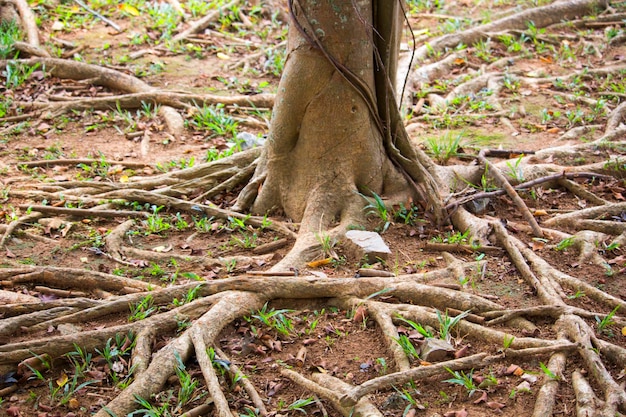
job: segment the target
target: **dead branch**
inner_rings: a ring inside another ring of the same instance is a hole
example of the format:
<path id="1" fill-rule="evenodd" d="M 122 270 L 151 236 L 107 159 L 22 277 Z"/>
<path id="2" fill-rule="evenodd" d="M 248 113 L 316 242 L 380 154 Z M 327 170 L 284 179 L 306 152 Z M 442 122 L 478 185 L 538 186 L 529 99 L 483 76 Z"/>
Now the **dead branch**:
<path id="1" fill-rule="evenodd" d="M 122 31 L 121 27 L 111 20 L 105 17 L 99 13 L 92 9 L 80 0 L 74 0 L 76 3 L 88 12 L 96 17 L 102 21 L 106 24 L 110 26 L 118 32 Z"/>
<path id="2" fill-rule="evenodd" d="M 502 173 L 496 169 L 488 169 L 489 163 L 486 158 L 489 154 L 488 151 L 481 150 L 477 157 L 481 164 L 489 175 L 495 179 L 498 183 L 506 192 L 520 211 L 523 217 L 529 224 L 535 237 L 543 237 L 543 233 L 536 220 L 526 205 Z"/>
<path id="3" fill-rule="evenodd" d="M 221 10 L 226 10 L 230 9 L 233 5 L 237 4 L 237 0 L 235 0 L 221 6 L 221 9 L 212 11 L 208 13 L 202 18 L 195 22 L 192 22 L 190 26 L 185 30 L 179 33 L 172 38 L 172 42 L 180 42 L 184 40 L 191 35 L 195 34 L 201 31 L 214 21 L 220 16 Z"/>
<path id="4" fill-rule="evenodd" d="M 104 210 L 95 208 L 89 209 L 70 208 L 49 206 L 33 205 L 21 205 L 18 207 L 25 210 L 30 209 L 43 214 L 64 215 L 82 218 L 96 217 L 109 218 L 117 218 L 121 217 L 134 218 L 146 218 L 150 215 L 145 212 L 117 210 Z"/>

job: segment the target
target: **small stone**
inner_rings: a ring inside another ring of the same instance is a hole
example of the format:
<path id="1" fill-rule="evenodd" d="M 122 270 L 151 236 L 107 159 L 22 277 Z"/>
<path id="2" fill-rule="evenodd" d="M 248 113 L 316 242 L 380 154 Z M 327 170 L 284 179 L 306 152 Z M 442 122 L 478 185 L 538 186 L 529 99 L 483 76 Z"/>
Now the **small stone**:
<path id="1" fill-rule="evenodd" d="M 525 373 L 520 377 L 520 378 L 532 384 L 536 383 L 538 379 L 537 376 L 531 374 Z"/>
<path id="2" fill-rule="evenodd" d="M 378 233 L 374 232 L 357 230 L 351 230 L 345 233 L 347 241 L 345 246 L 347 251 L 352 252 L 352 255 L 357 259 L 364 259 L 369 263 L 374 263 L 380 260 L 386 260 L 391 252 L 389 248 Z"/>
<path id="3" fill-rule="evenodd" d="M 523 381 L 523 382 L 519 384 L 516 388 L 517 391 L 520 392 L 530 392 L 531 390 L 531 386 L 529 382 L 527 381 Z"/>
<path id="4" fill-rule="evenodd" d="M 423 361 L 432 362 L 438 362 L 444 360 L 449 355 L 454 353 L 455 351 L 454 347 L 449 343 L 443 340 L 439 339 L 431 338 L 427 338 L 421 346 L 420 351 L 420 357 Z"/>

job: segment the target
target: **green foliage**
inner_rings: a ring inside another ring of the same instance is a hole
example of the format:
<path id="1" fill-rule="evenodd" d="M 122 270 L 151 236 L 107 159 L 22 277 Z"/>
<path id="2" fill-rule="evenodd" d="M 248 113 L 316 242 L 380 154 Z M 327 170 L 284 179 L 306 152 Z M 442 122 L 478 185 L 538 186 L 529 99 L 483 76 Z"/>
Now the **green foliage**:
<path id="1" fill-rule="evenodd" d="M 147 219 L 142 222 L 146 228 L 146 234 L 157 234 L 170 229 L 171 225 L 166 218 L 162 217 L 159 213 L 160 210 L 163 209 L 163 206 L 158 206 L 154 205 L 150 208 L 152 208 L 152 214 L 147 217 Z"/>
<path id="2" fill-rule="evenodd" d="M 475 383 L 473 379 L 473 369 L 466 374 L 462 371 L 454 371 L 448 368 L 445 369 L 454 377 L 443 381 L 451 384 L 455 384 L 463 386 L 467 391 L 470 397 L 478 388 Z"/>
<path id="3" fill-rule="evenodd" d="M 396 317 L 400 320 L 408 325 L 419 333 L 426 338 L 433 338 L 434 334 L 429 330 L 425 328 L 420 324 L 408 319 L 403 318 L 403 317 L 398 314 Z"/>
<path id="4" fill-rule="evenodd" d="M 163 2 L 149 2 L 147 5 L 147 12 L 151 22 L 149 28 L 157 30 L 161 32 L 160 40 L 166 40 L 171 38 L 178 25 L 179 19 L 178 13 L 170 4 Z"/>
<path id="5" fill-rule="evenodd" d="M 152 295 L 148 294 L 137 303 L 129 305 L 130 311 L 130 315 L 128 321 L 130 322 L 143 320 L 158 309 L 153 305 L 154 301 Z"/>
<path id="6" fill-rule="evenodd" d="M 438 310 L 436 310 L 438 320 L 440 324 L 439 335 L 441 339 L 450 342 L 451 338 L 450 332 L 461 320 L 469 315 L 470 310 L 465 311 L 452 318 L 453 317 L 449 317 L 447 311 L 443 314 Z"/>
<path id="7" fill-rule="evenodd" d="M 555 246 L 555 250 L 559 251 L 563 251 L 567 249 L 573 245 L 574 243 L 574 237 L 569 237 L 562 240 Z"/>
<path id="8" fill-rule="evenodd" d="M 546 376 L 551 380 L 556 380 L 558 381 L 560 379 L 558 375 L 557 375 L 553 372 L 542 362 L 539 363 L 541 369 Z"/>
<path id="9" fill-rule="evenodd" d="M 315 403 L 315 401 L 313 397 L 309 397 L 304 399 L 299 399 L 290 404 L 286 407 L 287 410 L 292 411 L 298 411 L 306 415 L 307 411 L 303 408 Z"/>
<path id="10" fill-rule="evenodd" d="M 316 233 L 315 235 L 321 247 L 322 255 L 324 258 L 335 257 L 337 256 L 335 252 L 334 248 L 337 242 L 329 234 L 325 233 Z"/>
<path id="11" fill-rule="evenodd" d="M 448 131 L 444 136 L 439 138 L 435 137 L 426 138 L 425 145 L 429 154 L 431 154 L 438 164 L 444 165 L 453 157 L 458 155 L 461 144 L 463 133 L 452 134 Z"/>
<path id="12" fill-rule="evenodd" d="M 294 310 L 284 309 L 275 310 L 274 308 L 269 309 L 267 302 L 265 305 L 250 317 L 256 319 L 265 325 L 278 331 L 282 336 L 289 336 L 294 330 L 293 321 L 286 315 Z M 247 317 L 248 322 L 252 320 Z"/>
<path id="13" fill-rule="evenodd" d="M 411 360 L 412 359 L 419 359 L 419 355 L 415 347 L 409 337 L 405 335 L 399 335 L 399 337 L 395 340 L 402 349 L 407 357 Z"/>
<path id="14" fill-rule="evenodd" d="M 205 105 L 201 106 L 196 105 L 195 110 L 192 115 L 191 125 L 197 129 L 211 132 L 213 136 L 221 136 L 233 138 L 236 138 L 238 124 L 233 117 L 226 113 L 223 105 L 219 104 L 215 106 L 209 106 Z"/>
<path id="15" fill-rule="evenodd" d="M 612 326 L 616 324 L 613 318 L 617 312 L 620 306 L 618 305 L 606 316 L 602 319 L 597 316 L 595 317 L 597 324 L 597 329 L 598 333 L 603 333 L 609 336 L 614 336 L 609 326 Z"/>
<path id="16" fill-rule="evenodd" d="M 431 239 L 432 242 L 437 243 L 460 244 L 467 244 L 469 240 L 470 231 L 469 229 L 462 233 L 460 232 L 447 232 L 442 236 L 436 236 Z"/>
<path id="17" fill-rule="evenodd" d="M 366 196 L 360 193 L 358 194 L 368 202 L 364 209 L 367 215 L 373 215 L 379 218 L 382 224 L 381 232 L 385 232 L 392 223 L 393 215 L 391 211 L 389 210 L 380 196 L 373 192 L 372 193 L 373 202 Z"/>
<path id="18" fill-rule="evenodd" d="M 177 398 L 178 402 L 176 407 L 173 411 L 176 416 L 182 411 L 182 407 L 195 399 L 194 397 L 199 385 L 199 381 L 192 377 L 187 370 L 178 352 L 175 352 L 175 356 L 177 363 L 175 370 L 176 375 L 178 378 L 180 385 Z"/>
<path id="19" fill-rule="evenodd" d="M 37 70 L 41 65 L 37 63 L 33 65 L 27 65 L 21 62 L 11 61 L 7 61 L 5 68 L 2 74 L 5 78 L 5 85 L 7 89 L 14 89 L 22 85 L 29 79 L 33 72 Z"/>
<path id="20" fill-rule="evenodd" d="M 239 232 L 241 237 L 233 236 L 231 238 L 230 243 L 242 247 L 240 248 L 249 249 L 253 248 L 257 246 L 258 235 L 255 233 Z"/>
<path id="21" fill-rule="evenodd" d="M 411 201 L 409 208 L 406 208 L 403 203 L 400 203 L 399 207 L 394 211 L 393 215 L 395 220 L 400 221 L 407 225 L 413 225 L 417 222 L 419 210 L 419 207 L 412 202 Z"/>
<path id="22" fill-rule="evenodd" d="M 503 348 L 506 349 L 510 348 L 515 339 L 515 336 L 505 335 L 503 341 Z"/>
<path id="23" fill-rule="evenodd" d="M 185 296 L 182 300 L 178 300 L 176 297 L 173 301 L 174 306 L 178 307 L 191 302 L 197 298 L 198 296 L 198 291 L 202 286 L 203 285 L 199 284 L 198 285 L 188 290 Z"/>
<path id="24" fill-rule="evenodd" d="M 510 178 L 520 183 L 524 182 L 525 180 L 524 176 L 523 167 L 521 166 L 521 162 L 524 155 L 520 155 L 514 162 L 506 161 L 506 164 L 509 170 L 508 175 Z"/>
<path id="25" fill-rule="evenodd" d="M 7 59 L 16 58 L 17 54 L 15 53 L 14 46 L 15 42 L 22 40 L 22 34 L 18 25 L 15 20 L 5 20 L 0 23 L 0 59 Z"/>

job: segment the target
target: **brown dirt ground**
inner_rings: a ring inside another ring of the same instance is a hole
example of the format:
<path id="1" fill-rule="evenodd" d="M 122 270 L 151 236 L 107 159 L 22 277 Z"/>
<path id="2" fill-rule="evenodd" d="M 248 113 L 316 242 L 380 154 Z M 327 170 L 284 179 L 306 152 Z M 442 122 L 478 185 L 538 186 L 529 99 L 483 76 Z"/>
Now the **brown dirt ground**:
<path id="1" fill-rule="evenodd" d="M 278 414 L 299 415 L 287 407 L 309 394 L 279 375 L 282 367 L 292 367 L 305 374 L 318 370 L 355 384 L 393 370 L 394 364 L 373 321 L 355 322 L 352 312 L 324 307 L 324 299 L 316 305 L 287 300 L 269 307 L 294 309 L 284 314 L 294 322 L 294 329 L 285 337 L 254 319 L 234 321 L 218 337 L 223 350 L 268 399 L 267 408 Z M 163 129 L 162 120 L 140 120 L 151 135 L 149 153 L 142 154 L 140 141 L 123 134 L 127 126 L 117 118 L 118 130 L 102 118 L 112 112 L 83 112 L 43 121 L 32 120 L 19 134 L 5 135 L 0 142 L 0 167 L 4 167 L 1 179 L 6 186 L 27 175 L 33 178 L 32 184 L 55 180 L 74 180 L 88 175 L 76 166 L 55 165 L 24 172 L 15 168 L 22 161 L 59 158 L 103 158 L 107 160 L 166 164 L 183 158 L 201 161 L 210 147 L 224 148 L 224 141 L 190 129 L 187 136 L 171 142 Z M 219 265 L 201 268 L 189 263 L 165 261 L 135 268 L 118 265 L 91 249 L 96 241 L 124 219 L 109 220 L 96 218 L 87 220 L 73 219 L 69 232 L 32 225 L 23 229 L 55 240 L 55 246 L 18 236 L 7 243 L 4 265 L 29 264 L 75 267 L 116 273 L 162 285 L 191 282 L 183 273 L 193 273 L 203 280 L 223 279 L 253 270 L 267 269 L 289 249 L 279 250 L 271 260 L 235 265 L 231 270 Z M 530 393 L 515 392 L 522 379 L 505 371 L 512 363 L 502 363 L 490 369 L 475 369 L 474 376 L 495 375 L 498 384 L 485 390 L 489 399 L 477 403 L 481 393 L 470 395 L 462 387 L 444 382 L 442 377 L 416 382 L 414 386 L 376 393 L 372 398 L 386 416 L 402 416 L 408 403 L 400 394 L 404 388 L 417 400 L 420 415 L 449 415 L 451 411 L 466 409 L 470 416 L 529 416 L 543 375 L 538 361 L 546 362 L 548 357 L 520 362 L 527 375 L 537 376 Z M 56 389 L 64 373 L 72 378 L 73 368 L 66 360 L 57 360 L 52 370 L 44 372 L 46 383 L 24 374 L 16 391 L 4 396 L 0 414 L 28 417 L 86 416 L 108 402 L 119 390 L 110 378 L 101 378 L 111 370 L 103 357 L 94 351 L 89 373 L 81 382 L 92 378 L 97 381 L 74 394 L 75 403 L 60 405 L 50 397 L 50 389 Z M 204 45 L 200 58 L 170 53 L 132 63 L 141 68 L 158 61 L 166 71 L 143 78 L 152 85 L 207 92 L 220 91 L 231 93 L 219 79 L 231 80 L 234 91 L 248 83 L 254 89 L 268 81 L 265 91 L 274 91 L 279 78 L 271 75 L 225 69 L 225 64 L 245 58 L 247 50 L 231 45 L 228 62 L 217 57 L 216 51 L 229 46 L 229 39 L 217 38 L 216 44 Z M 476 137 L 476 145 L 539 149 L 555 144 L 566 126 L 540 127 L 538 112 L 532 109 L 555 105 L 550 88 L 528 92 L 527 116 L 516 122 L 521 136 L 513 137 L 494 117 L 466 127 L 469 137 Z M 445 265 L 440 253 L 423 251 L 423 241 L 447 234 L 450 230 L 436 230 L 426 222 L 415 225 L 393 224 L 383 236 L 393 252 L 390 262 L 376 267 L 394 272 L 425 272 Z M 190 229 L 144 235 L 138 225 L 130 238 L 135 247 L 150 250 L 169 246 L 171 255 L 203 255 L 216 257 L 251 253 L 233 243 L 234 233 L 223 230 L 196 234 Z M 503 252 L 486 255 L 487 268 L 470 276 L 464 290 L 491 296 L 508 308 L 538 305 L 531 288 L 523 281 Z M 58 38 L 89 48 L 80 53 L 86 62 L 103 61 L 98 49 L 109 43 L 103 58 L 118 66 L 120 57 L 140 47 L 129 45 L 130 32 L 144 28 L 130 18 L 114 14 L 127 31 L 117 35 L 97 21 L 83 28 L 53 34 Z M 595 265 L 574 265 L 568 251 L 556 251 L 548 245 L 538 251 L 562 270 L 622 298 L 626 297 L 625 275 L 620 262 L 611 276 Z M 79 83 L 46 78 L 26 85 L 11 92 L 16 100 L 33 100 L 54 88 L 58 94 L 73 95 L 108 93 Z M 535 199 L 527 192 L 525 202 L 532 207 L 554 210 L 573 208 L 578 202 L 558 188 L 542 193 Z M 562 74 L 572 69 L 548 60 L 532 58 L 516 61 L 514 70 Z M 341 262 L 315 269 L 329 276 L 354 276 L 361 260 L 344 257 Z M 481 351 L 496 353 L 502 346 L 488 346 L 469 335 L 456 335 L 453 340 L 456 350 L 466 347 L 469 354 Z M 491 201 L 486 214 L 521 222 L 519 214 L 504 197 Z M 576 403 L 568 384 L 561 385 L 554 416 L 570 416 Z M 226 394 L 240 415 L 251 405 L 237 384 Z M 126 315 L 101 321 L 80 323 L 81 331 L 127 322 Z M 319 401 L 305 407 L 307 415 L 338 415 L 328 404 Z M 173 378 L 154 403 L 173 403 L 172 396 L 178 392 L 178 382 Z M 462 2 L 451 2 L 447 13 L 458 16 L 479 13 Z M 26 284 L 10 289 L 38 297 L 56 298 Z M 610 199 L 616 199 L 611 189 L 621 184 L 587 183 Z M 94 177 L 90 181 L 117 181 L 130 171 L 120 171 Z M 24 200 L 12 199 L 2 202 L 3 219 Z M 276 234 L 256 230 L 259 245 L 276 239 Z M 584 297 L 572 300 L 573 305 L 593 310 L 598 307 Z M 437 27 L 435 19 L 412 19 L 415 27 Z M 549 320 L 539 321 L 542 338 L 553 336 Z M 610 340 L 626 346 L 626 337 L 613 327 Z M 222 195 L 215 203 L 228 206 L 237 192 Z M 582 367 L 573 354 L 567 361 L 568 371 Z M 128 355 L 122 355 L 120 377 L 128 374 Z M 191 374 L 203 384 L 196 363 L 187 364 Z M 191 402 L 185 410 L 201 403 L 207 392 L 198 387 L 199 399 Z M 451 276 L 438 284 L 461 285 L 460 277 Z M 42 28 L 43 38 L 49 39 L 51 21 L 45 21 Z M 460 64 L 459 73 L 482 63 L 478 61 Z M 466 261 L 476 260 L 479 253 L 456 254 Z M 241 132 L 266 133 L 264 129 L 240 127 Z M 496 56 L 508 53 L 502 45 L 494 44 Z M 24 333 L 11 338 L 11 342 L 36 336 Z M 173 335 L 162 335 L 155 348 L 162 346 Z M 302 363 L 295 358 L 305 348 L 307 356 Z M 512 93 L 510 103 L 519 103 L 522 97 Z M 437 134 L 427 123 L 423 124 L 425 132 Z M 59 334 L 53 327 L 40 336 Z M 530 237 L 521 232 L 518 236 L 531 244 Z M 620 56 L 623 51 L 617 48 L 611 55 Z M 181 215 L 191 225 L 191 215 Z M 155 173 L 148 168 L 141 175 Z M 177 215 L 164 210 L 163 216 Z M 337 251 L 344 255 L 339 241 Z M 271 29 L 276 37 L 281 30 Z M 371 228 L 378 226 L 373 218 Z"/>

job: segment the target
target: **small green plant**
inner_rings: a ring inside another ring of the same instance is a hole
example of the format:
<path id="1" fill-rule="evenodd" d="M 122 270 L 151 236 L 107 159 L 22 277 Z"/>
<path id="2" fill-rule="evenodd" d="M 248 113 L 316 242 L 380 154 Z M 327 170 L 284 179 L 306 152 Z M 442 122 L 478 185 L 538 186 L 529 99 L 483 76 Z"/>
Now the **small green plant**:
<path id="1" fill-rule="evenodd" d="M 172 223 L 176 229 L 176 230 L 181 231 L 186 230 L 189 226 L 189 224 L 185 218 L 178 212 L 177 212 L 173 219 Z"/>
<path id="2" fill-rule="evenodd" d="M 77 392 L 89 385 L 95 383 L 95 380 L 91 380 L 79 383 L 79 376 L 77 372 L 69 379 L 66 373 L 62 373 L 61 376 L 54 381 L 50 380 L 48 383 L 50 391 L 51 400 L 59 405 L 64 405 L 77 395 Z"/>
<path id="3" fill-rule="evenodd" d="M 574 237 L 569 237 L 562 240 L 555 246 L 555 250 L 560 251 L 564 251 L 570 247 L 574 244 Z"/>
<path id="4" fill-rule="evenodd" d="M 472 396 L 478 389 L 473 379 L 473 369 L 466 374 L 462 371 L 454 371 L 449 368 L 445 369 L 454 377 L 443 381 L 451 384 L 461 385 L 468 391 L 468 396 Z"/>
<path id="5" fill-rule="evenodd" d="M 504 337 L 503 344 L 503 348 L 506 349 L 510 348 L 515 339 L 515 337 L 511 335 L 505 335 Z"/>
<path id="6" fill-rule="evenodd" d="M 447 311 L 443 314 L 438 310 L 436 310 L 438 320 L 440 325 L 439 334 L 440 338 L 449 342 L 451 341 L 451 336 L 450 332 L 461 320 L 469 315 L 470 310 L 465 311 L 452 318 L 453 317 L 449 317 Z"/>
<path id="7" fill-rule="evenodd" d="M 165 402 L 159 406 L 151 404 L 149 401 L 135 394 L 135 402 L 141 407 L 127 415 L 130 417 L 137 415 L 143 417 L 173 417 L 174 415 L 170 412 L 169 407 L 169 402 Z"/>
<path id="8" fill-rule="evenodd" d="M 91 365 L 92 354 L 83 349 L 75 343 L 74 346 L 74 351 L 69 352 L 65 355 L 68 360 L 72 365 L 75 370 L 76 374 L 82 377 L 86 371 L 88 371 Z"/>
<path id="9" fill-rule="evenodd" d="M 439 164 L 444 165 L 453 157 L 459 155 L 459 150 L 461 146 L 461 141 L 464 133 L 451 134 L 453 133 L 448 132 L 439 138 L 433 137 L 426 139 L 425 144 L 427 150 Z"/>
<path id="10" fill-rule="evenodd" d="M 583 297 L 587 296 L 586 295 L 583 290 L 578 289 L 574 294 L 570 295 L 567 296 L 568 299 L 577 299 Z"/>
<path id="11" fill-rule="evenodd" d="M 548 368 L 543 362 L 539 362 L 540 367 L 544 374 L 551 380 L 560 380 L 559 376 L 557 375 Z"/>
<path id="12" fill-rule="evenodd" d="M 394 212 L 393 215 L 395 220 L 401 221 L 407 225 L 413 225 L 416 223 L 418 216 L 419 208 L 412 201 L 407 209 L 402 202 Z"/>
<path id="13" fill-rule="evenodd" d="M 147 13 L 151 21 L 149 25 L 150 28 L 158 31 L 161 33 L 160 40 L 168 40 L 170 39 L 178 24 L 179 18 L 178 12 L 168 3 L 147 3 Z"/>
<path id="14" fill-rule="evenodd" d="M 237 259 L 235 258 L 233 258 L 226 261 L 225 262 L 225 267 L 228 274 L 232 273 L 236 270 L 237 264 Z"/>
<path id="15" fill-rule="evenodd" d="M 202 286 L 203 285 L 199 284 L 198 285 L 188 290 L 185 296 L 182 300 L 178 300 L 177 298 L 174 298 L 173 303 L 174 306 L 178 307 L 191 302 L 197 298 L 198 296 L 198 291 Z"/>
<path id="16" fill-rule="evenodd" d="M 387 207 L 381 197 L 375 193 L 372 192 L 373 201 L 369 201 L 371 200 L 363 194 L 359 193 L 360 196 L 365 199 L 368 203 L 364 208 L 367 215 L 374 215 L 379 218 L 383 225 L 381 228 L 381 232 L 385 232 L 392 223 L 393 218 L 393 214 Z"/>
<path id="17" fill-rule="evenodd" d="M 182 407 L 194 400 L 194 394 L 198 387 L 198 381 L 189 374 L 178 352 L 175 352 L 175 356 L 177 363 L 175 370 L 176 375 L 179 379 L 180 387 L 178 394 L 178 402 L 176 407 L 173 411 L 176 416 L 182 411 Z"/>
<path id="18" fill-rule="evenodd" d="M 225 227 L 231 231 L 235 231 L 239 230 L 244 232 L 248 230 L 246 223 L 251 216 L 247 215 L 243 218 L 232 217 L 228 217 L 229 224 Z"/>
<path id="19" fill-rule="evenodd" d="M 137 303 L 129 305 L 130 311 L 129 322 L 138 321 L 143 320 L 151 314 L 156 311 L 156 307 L 153 305 L 154 301 L 152 295 L 148 294 Z"/>
<path id="20" fill-rule="evenodd" d="M 436 236 L 430 240 L 436 243 L 460 244 L 467 244 L 469 239 L 470 231 L 469 229 L 462 233 L 460 232 L 456 232 L 452 233 L 447 231 L 445 235 Z"/>
<path id="21" fill-rule="evenodd" d="M 308 413 L 307 412 L 304 408 L 314 403 L 315 403 L 315 401 L 313 397 L 309 397 L 304 399 L 299 399 L 290 404 L 286 407 L 287 410 L 292 411 L 298 411 L 306 415 Z"/>
<path id="22" fill-rule="evenodd" d="M 408 336 L 402 334 L 395 340 L 402 349 L 407 357 L 411 360 L 414 359 L 419 359 L 419 355 L 415 347 L 412 342 Z"/>
<path id="23" fill-rule="evenodd" d="M 28 65 L 21 62 L 8 61 L 6 64 L 5 69 L 2 73 L 6 78 L 5 85 L 7 89 L 14 89 L 20 86 L 26 82 L 30 77 L 40 66 L 40 64 Z"/>
<path id="24" fill-rule="evenodd" d="M 524 156 L 525 155 L 520 155 L 514 162 L 506 161 L 506 164 L 509 170 L 508 175 L 510 178 L 519 183 L 525 182 L 523 167 L 521 166 L 521 162 Z"/>
<path id="25" fill-rule="evenodd" d="M 22 40 L 22 35 L 19 26 L 15 20 L 2 20 L 0 23 L 0 59 L 4 60 L 17 57 L 14 47 L 15 42 Z"/>
<path id="26" fill-rule="evenodd" d="M 248 249 L 253 248 L 257 246 L 258 235 L 255 233 L 252 234 L 244 232 L 240 232 L 240 237 L 232 236 L 230 242 L 230 243 L 241 247 L 241 248 Z"/>
<path id="27" fill-rule="evenodd" d="M 320 244 L 323 258 L 336 258 L 337 256 L 336 252 L 335 252 L 334 248 L 337 242 L 329 234 L 325 233 L 319 233 L 321 234 L 316 233 L 315 236 Z"/>
<path id="28" fill-rule="evenodd" d="M 597 329 L 598 333 L 603 333 L 609 336 L 613 336 L 613 333 L 609 327 L 615 325 L 613 318 L 617 312 L 620 306 L 618 304 L 608 315 L 601 319 L 597 316 L 595 317 L 597 324 Z"/>
<path id="29" fill-rule="evenodd" d="M 260 225 L 261 230 L 265 230 L 271 227 L 272 223 L 271 219 L 270 221 L 267 214 L 266 213 L 263 217 L 262 221 L 261 226 Z"/>
<path id="30" fill-rule="evenodd" d="M 419 333 L 426 338 L 433 338 L 434 334 L 429 330 L 425 328 L 420 324 L 410 320 L 404 318 L 398 314 L 396 317 L 400 320 L 407 324 Z"/>
<path id="31" fill-rule="evenodd" d="M 394 386 L 394 389 L 400 398 L 404 400 L 408 403 L 403 411 L 402 415 L 405 416 L 413 406 L 418 409 L 423 408 L 423 407 L 419 402 L 413 395 L 419 395 L 419 391 L 414 390 L 414 394 L 411 394 L 411 390 L 403 388 L 404 389 L 400 390 Z"/>
<path id="32" fill-rule="evenodd" d="M 227 114 L 224 109 L 224 106 L 219 104 L 216 106 L 196 106 L 192 116 L 191 124 L 197 129 L 212 132 L 212 136 L 221 136 L 233 138 L 236 138 L 238 124 L 233 117 Z"/>
<path id="33" fill-rule="evenodd" d="M 150 208 L 152 208 L 152 212 L 143 223 L 146 227 L 146 234 L 157 234 L 170 229 L 171 225 L 166 218 L 162 217 L 159 213 L 163 208 L 163 206 L 158 206 L 154 205 Z"/>
<path id="34" fill-rule="evenodd" d="M 380 357 L 376 358 L 376 363 L 379 369 L 379 371 L 378 371 L 380 375 L 386 375 L 387 373 L 388 367 L 386 359 L 383 357 Z"/>
<path id="35" fill-rule="evenodd" d="M 213 223 L 212 223 L 214 219 L 213 217 L 207 217 L 205 216 L 197 218 L 199 217 L 194 216 L 193 219 L 195 231 L 199 232 L 200 233 L 208 233 L 212 231 L 213 231 Z"/>
<path id="36" fill-rule="evenodd" d="M 266 302 L 265 305 L 249 318 L 246 320 L 250 321 L 252 318 L 256 319 L 265 325 L 274 329 L 284 336 L 289 336 L 294 330 L 294 326 L 292 320 L 286 315 L 294 310 L 284 309 L 277 310 L 268 308 L 268 304 Z"/>

